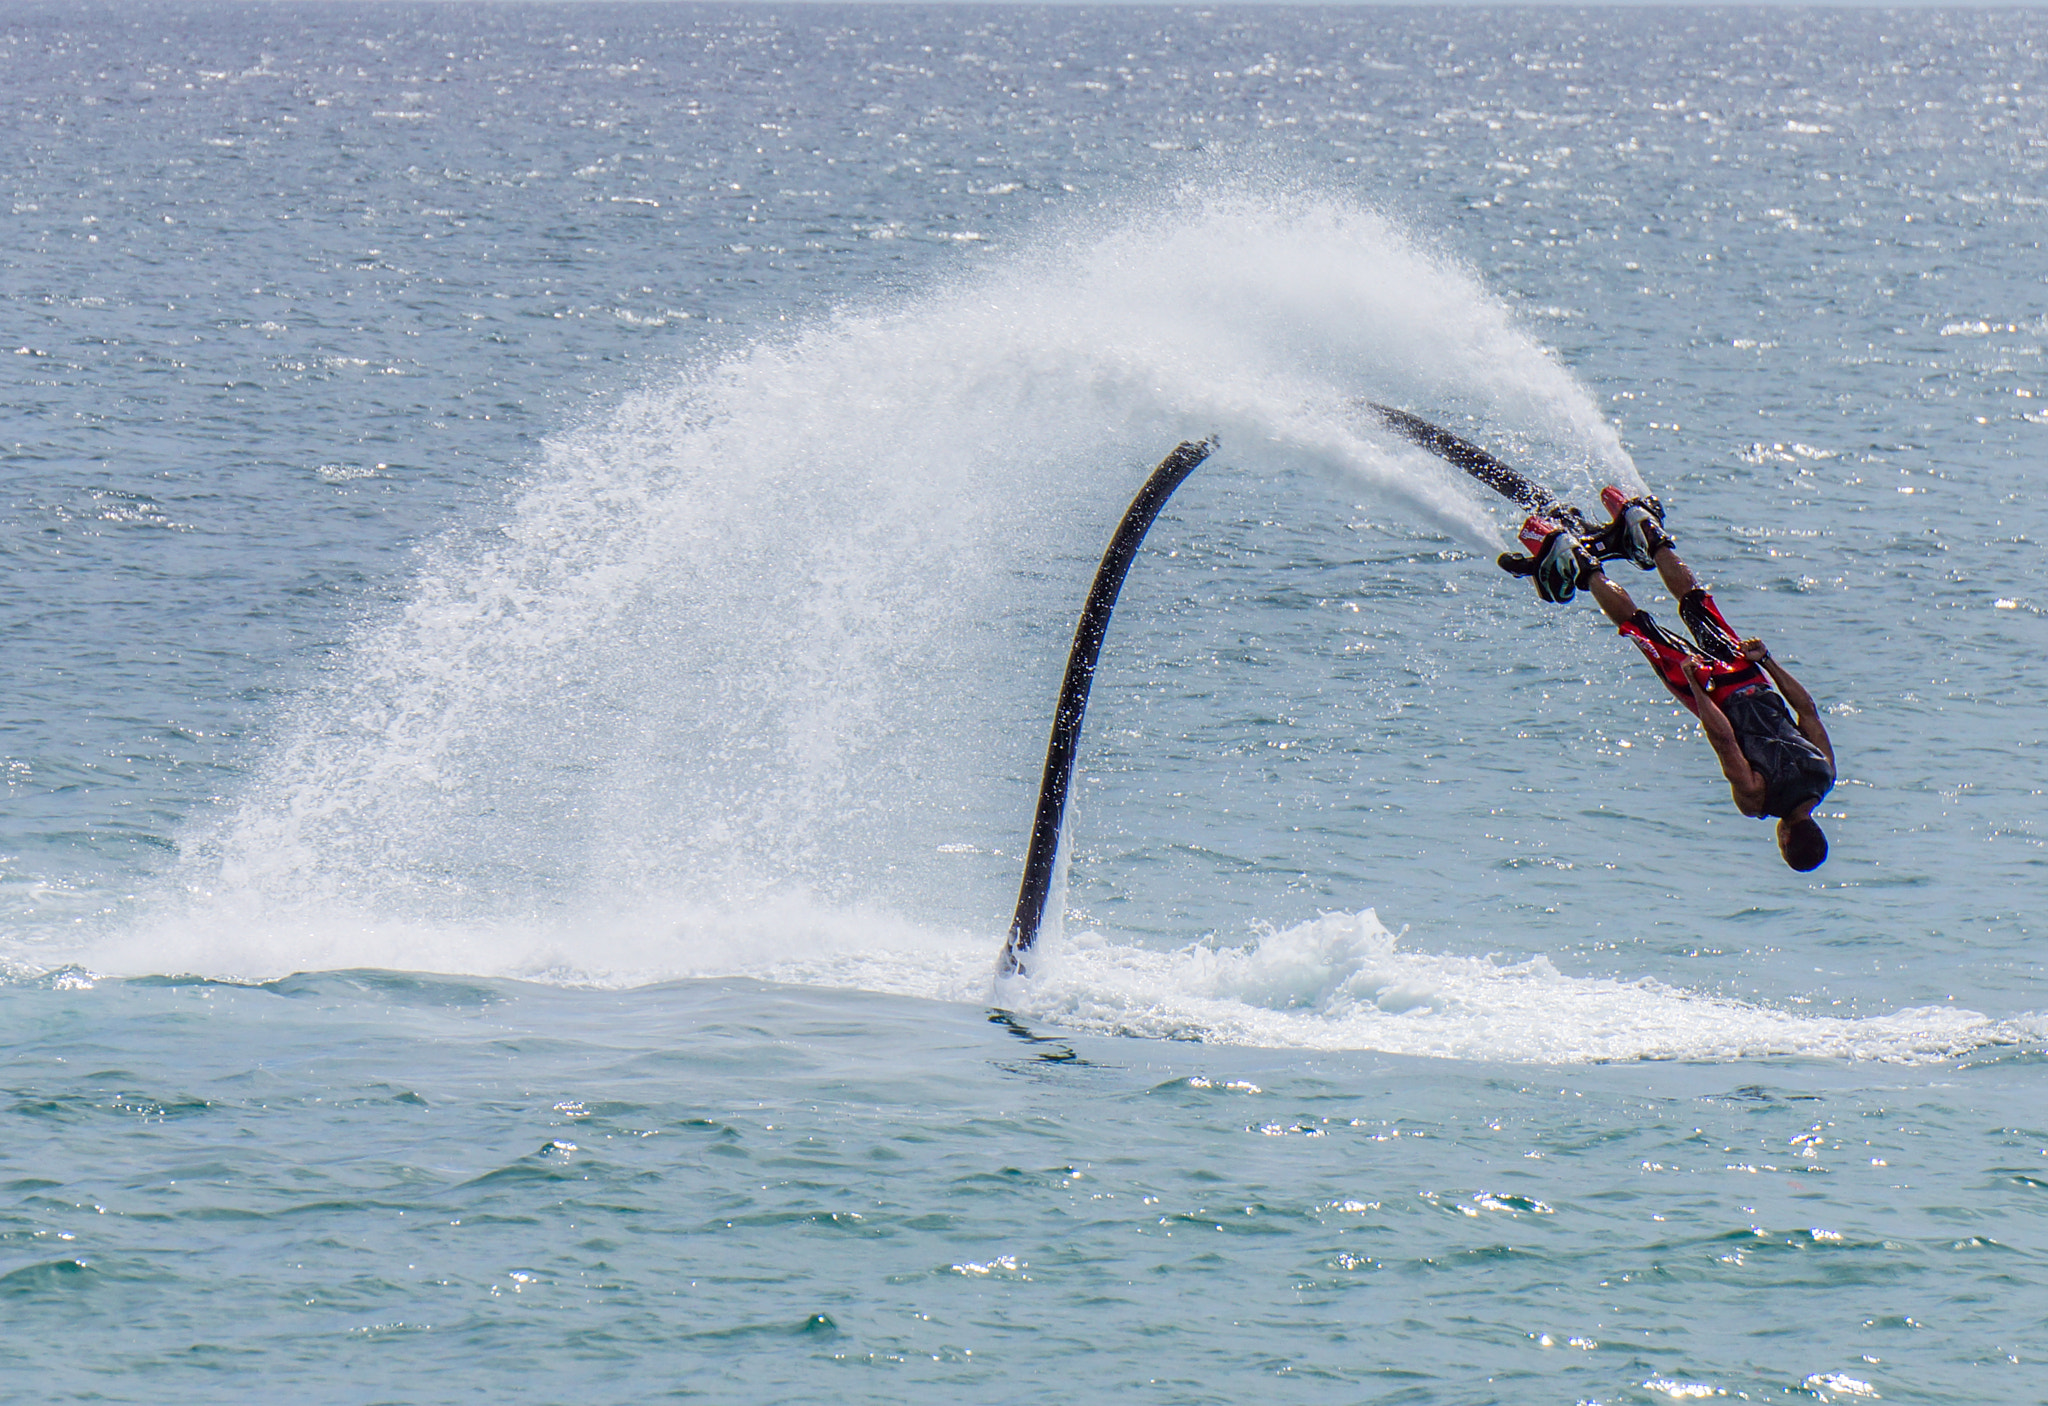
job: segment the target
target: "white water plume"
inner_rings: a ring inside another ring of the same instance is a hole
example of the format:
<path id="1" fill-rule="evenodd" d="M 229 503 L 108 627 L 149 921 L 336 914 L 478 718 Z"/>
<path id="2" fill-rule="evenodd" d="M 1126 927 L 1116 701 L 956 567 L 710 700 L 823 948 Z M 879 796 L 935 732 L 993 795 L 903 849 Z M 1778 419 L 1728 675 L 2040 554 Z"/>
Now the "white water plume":
<path id="1" fill-rule="evenodd" d="M 1471 275 L 1369 211 L 1332 202 L 1184 193 L 1145 208 L 1049 231 L 1016 253 L 898 307 L 852 309 L 786 339 L 761 341 L 626 400 L 602 421 L 559 436 L 496 530 L 455 536 L 428 550 L 404 608 L 364 624 L 339 667 L 292 706 L 244 793 L 183 839 L 182 916 L 157 931 L 152 962 L 253 971 L 364 960 L 429 969 L 532 970 L 533 943 L 507 942 L 501 961 L 436 932 L 576 932 L 575 969 L 602 977 L 607 943 L 674 934 L 671 960 L 625 963 L 644 976 L 697 970 L 676 914 L 795 900 L 829 912 L 917 890 L 914 856 L 966 833 L 1003 877 L 983 907 L 1000 914 L 1028 807 L 1047 706 L 1081 590 L 1110 526 L 1147 466 L 1178 440 L 1217 432 L 1225 447 L 1204 474 L 1314 469 L 1423 529 L 1489 545 L 1499 530 L 1473 486 L 1359 413 L 1363 397 L 1507 427 L 1559 487 L 1639 480 L 1589 396 Z M 225 932 L 264 932 L 267 955 Z"/>

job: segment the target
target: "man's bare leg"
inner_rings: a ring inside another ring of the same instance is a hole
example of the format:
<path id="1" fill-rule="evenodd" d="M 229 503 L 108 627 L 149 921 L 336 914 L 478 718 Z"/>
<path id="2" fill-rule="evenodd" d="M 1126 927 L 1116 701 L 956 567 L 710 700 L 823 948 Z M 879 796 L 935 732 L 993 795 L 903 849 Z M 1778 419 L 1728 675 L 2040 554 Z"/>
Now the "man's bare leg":
<path id="1" fill-rule="evenodd" d="M 1687 594 L 1700 587 L 1699 581 L 1688 565 L 1679 558 L 1668 542 L 1659 547 L 1655 554 L 1655 560 L 1661 580 L 1674 599 L 1683 602 Z"/>
<path id="2" fill-rule="evenodd" d="M 1627 591 L 1596 567 L 1583 582 L 1583 588 L 1590 592 L 1609 620 L 1617 626 L 1625 625 L 1638 614 L 1638 609 Z M 1690 571 L 1667 548 L 1659 555 L 1660 567 L 1665 556 L 1670 556 L 1678 571 L 1683 572 L 1690 580 Z M 1665 583 L 1671 584 L 1667 574 Z"/>

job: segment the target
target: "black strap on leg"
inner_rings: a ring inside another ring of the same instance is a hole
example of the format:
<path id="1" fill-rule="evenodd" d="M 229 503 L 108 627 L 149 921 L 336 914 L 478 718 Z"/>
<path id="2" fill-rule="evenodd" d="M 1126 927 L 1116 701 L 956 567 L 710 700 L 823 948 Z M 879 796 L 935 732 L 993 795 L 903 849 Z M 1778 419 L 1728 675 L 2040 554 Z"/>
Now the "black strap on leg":
<path id="1" fill-rule="evenodd" d="M 1706 592 L 1702 587 L 1688 592 L 1679 604 L 1680 618 L 1696 641 L 1698 652 L 1721 663 L 1735 663 L 1741 660 L 1740 644 L 1705 605 Z"/>
<path id="2" fill-rule="evenodd" d="M 1679 653 L 1690 654 L 1694 652 L 1691 647 L 1660 625 L 1646 609 L 1639 609 L 1632 618 L 1631 624 L 1654 642 Z"/>

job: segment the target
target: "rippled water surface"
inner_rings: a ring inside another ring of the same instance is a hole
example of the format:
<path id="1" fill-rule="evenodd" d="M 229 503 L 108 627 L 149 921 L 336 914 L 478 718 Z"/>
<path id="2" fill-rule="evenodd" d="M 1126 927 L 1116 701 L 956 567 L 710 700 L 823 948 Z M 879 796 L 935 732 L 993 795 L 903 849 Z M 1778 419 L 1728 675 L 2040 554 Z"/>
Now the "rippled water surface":
<path id="1" fill-rule="evenodd" d="M 1403 1400 L 2036 1402 L 2048 1291 L 2040 661 L 2048 645 L 2035 478 L 2048 448 L 2048 124 L 2030 12 L 638 6 L 0 6 L 0 387 L 4 387 L 0 944 L 6 1056 L 0 1226 L 8 1389 L 68 1400 L 581 1398 Z M 1505 506 L 1359 415 L 1368 398 L 1444 420 L 1582 502 L 1609 481 L 1661 494 L 1683 553 L 1822 700 L 1841 763 L 1824 869 L 1794 876 L 1728 798 L 1695 728 L 1587 606 L 1544 607 L 1490 565 L 1515 525 Z M 1029 983 L 994 982 L 1063 652 L 1094 561 L 1142 473 L 1178 440 L 1215 433 L 1222 448 L 1175 496 L 1124 591 L 1088 719 L 1059 922 Z"/>

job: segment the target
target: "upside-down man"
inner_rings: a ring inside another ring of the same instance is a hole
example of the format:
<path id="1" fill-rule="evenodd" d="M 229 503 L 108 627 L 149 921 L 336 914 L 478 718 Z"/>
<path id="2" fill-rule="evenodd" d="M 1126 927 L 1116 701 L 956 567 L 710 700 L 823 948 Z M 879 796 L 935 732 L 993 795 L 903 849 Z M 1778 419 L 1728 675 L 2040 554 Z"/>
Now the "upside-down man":
<path id="1" fill-rule="evenodd" d="M 1520 535 L 1530 555 L 1503 554 L 1499 564 L 1514 575 L 1534 577 L 1540 598 L 1564 603 L 1580 588 L 1589 591 L 1619 632 L 1634 642 L 1675 697 L 1696 715 L 1729 783 L 1735 805 L 1746 817 L 1776 817 L 1779 847 L 1788 866 L 1801 873 L 1818 867 L 1828 857 L 1827 839 L 1811 814 L 1835 783 L 1834 752 L 1812 696 L 1756 638 L 1738 639 L 1690 568 L 1677 555 L 1654 505 L 1610 487 L 1600 495 L 1614 522 L 1601 535 L 1604 556 L 1625 555 L 1644 570 L 1657 570 L 1694 642 L 1688 644 L 1664 629 L 1603 571 L 1598 558 L 1567 531 L 1540 517 L 1529 518 Z"/>

